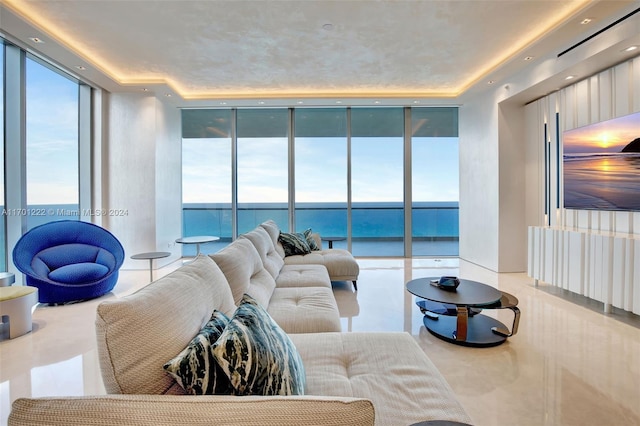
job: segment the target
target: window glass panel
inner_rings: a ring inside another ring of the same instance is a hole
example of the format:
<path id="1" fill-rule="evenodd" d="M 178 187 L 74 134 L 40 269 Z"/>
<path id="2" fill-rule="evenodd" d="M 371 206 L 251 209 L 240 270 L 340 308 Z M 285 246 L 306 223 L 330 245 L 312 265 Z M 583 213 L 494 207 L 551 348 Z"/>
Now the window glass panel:
<path id="1" fill-rule="evenodd" d="M 237 189 L 238 211 L 238 233 L 242 234 L 251 230 L 266 220 L 273 219 L 283 231 L 288 229 L 288 139 L 288 109 L 247 109 L 237 111 Z"/>
<path id="2" fill-rule="evenodd" d="M 78 83 L 30 58 L 26 62 L 26 167 L 27 185 L 26 189 L 28 214 L 27 225 L 29 229 L 40 224 L 56 220 L 79 219 L 79 193 L 78 132 L 79 124 L 78 113 L 79 103 L 78 98 L 79 88 Z"/>
<path id="3" fill-rule="evenodd" d="M 296 109 L 295 114 L 295 144 L 296 230 L 300 232 L 310 228 L 324 237 L 343 237 L 343 241 L 332 242 L 334 248 L 346 248 L 347 226 L 347 145 L 346 108 L 339 109 Z"/>
<path id="4" fill-rule="evenodd" d="M 412 132 L 412 252 L 414 256 L 457 256 L 459 236 L 458 219 L 458 209 L 459 193 L 457 108 L 412 108 Z"/>
<path id="5" fill-rule="evenodd" d="M 231 110 L 207 110 L 183 110 L 182 166 L 183 228 L 183 236 L 197 236 L 208 235 L 221 237 L 219 241 L 202 247 L 204 252 L 215 252 L 229 243 L 232 238 L 232 183 L 231 158 L 232 154 L 231 133 Z M 194 245 L 184 244 L 182 248 L 184 256 L 195 256 L 197 249 Z"/>
<path id="6" fill-rule="evenodd" d="M 404 113 L 402 108 L 354 108 L 351 113 L 352 123 L 351 155 L 352 163 L 352 253 L 357 256 L 404 256 L 404 212 L 403 205 L 404 193 L 403 174 L 404 152 L 403 145 Z"/>
<path id="7" fill-rule="evenodd" d="M 0 39 L 0 142 L 0 159 L 2 160 L 0 164 L 0 208 L 4 212 L 5 205 L 4 152 L 4 86 L 4 45 Z M 6 215 L 2 213 L 0 225 L 0 271 L 7 271 L 6 264 Z"/>

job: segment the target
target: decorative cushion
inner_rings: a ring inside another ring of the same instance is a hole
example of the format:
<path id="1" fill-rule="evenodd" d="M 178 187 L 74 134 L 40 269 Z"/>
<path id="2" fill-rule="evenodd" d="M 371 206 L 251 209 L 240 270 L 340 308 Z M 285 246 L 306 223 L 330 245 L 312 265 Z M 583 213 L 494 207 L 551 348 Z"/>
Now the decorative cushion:
<path id="1" fill-rule="evenodd" d="M 297 349 L 288 336 L 256 301 L 248 295 L 244 295 L 240 304 L 231 320 L 214 346 L 213 353 L 216 360 L 229 379 L 236 395 L 303 395 L 305 386 L 305 370 Z"/>
<path id="2" fill-rule="evenodd" d="M 321 249 L 316 242 L 315 238 L 313 237 L 313 233 L 311 228 L 309 228 L 303 232 L 303 234 L 309 246 L 311 251 L 316 251 L 321 250 Z"/>
<path id="3" fill-rule="evenodd" d="M 281 232 L 279 236 L 279 240 L 283 247 L 285 252 L 285 256 L 298 255 L 309 254 L 311 250 L 304 234 L 302 233 L 285 233 Z"/>
<path id="4" fill-rule="evenodd" d="M 213 346 L 218 339 L 229 322 L 229 318 L 220 311 L 214 310 L 210 320 L 191 341 L 185 349 L 163 366 L 166 371 L 173 376 L 179 385 L 189 394 L 197 395 L 216 394 L 231 394 L 233 390 L 228 378 L 216 362 L 212 352 Z"/>
<path id="5" fill-rule="evenodd" d="M 110 271 L 106 266 L 96 263 L 84 262 L 82 263 L 78 263 L 66 265 L 58 268 L 49 273 L 49 278 L 53 281 L 70 284 L 83 283 L 87 283 L 95 281 L 105 276 Z"/>

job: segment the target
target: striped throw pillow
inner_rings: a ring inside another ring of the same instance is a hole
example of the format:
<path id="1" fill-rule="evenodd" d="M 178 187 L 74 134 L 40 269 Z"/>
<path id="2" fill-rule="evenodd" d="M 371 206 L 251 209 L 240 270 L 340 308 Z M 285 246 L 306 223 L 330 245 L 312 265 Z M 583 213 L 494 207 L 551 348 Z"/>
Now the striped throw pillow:
<path id="1" fill-rule="evenodd" d="M 213 352 L 215 359 L 229 379 L 236 395 L 303 395 L 306 381 L 304 366 L 296 347 L 287 335 L 275 322 L 262 306 L 245 293 L 233 317 L 216 343 Z"/>
<path id="2" fill-rule="evenodd" d="M 321 250 L 313 236 L 312 230 L 313 229 L 309 228 L 303 232 L 303 234 L 309 246 L 311 251 L 316 251 Z"/>
<path id="3" fill-rule="evenodd" d="M 228 378 L 217 363 L 213 355 L 213 346 L 218 339 L 229 322 L 229 318 L 223 313 L 215 310 L 207 323 L 191 341 L 186 348 L 175 357 L 166 363 L 163 367 L 188 394 L 198 395 L 213 394 L 232 394 L 233 390 Z"/>
<path id="4" fill-rule="evenodd" d="M 281 243 L 285 252 L 285 256 L 298 255 L 302 255 L 310 253 L 311 249 L 304 234 L 302 233 L 285 233 L 281 232 L 279 236 L 279 240 Z"/>

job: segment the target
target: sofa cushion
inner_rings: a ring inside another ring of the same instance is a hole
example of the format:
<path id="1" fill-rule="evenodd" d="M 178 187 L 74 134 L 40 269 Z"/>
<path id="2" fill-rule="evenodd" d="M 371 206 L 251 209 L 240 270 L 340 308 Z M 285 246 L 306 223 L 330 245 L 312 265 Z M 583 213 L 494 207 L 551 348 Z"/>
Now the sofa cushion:
<path id="1" fill-rule="evenodd" d="M 349 251 L 341 249 L 324 249 L 326 250 L 314 251 L 309 254 L 284 257 L 285 265 L 306 264 L 313 264 L 324 265 L 327 269 L 330 277 L 332 281 L 352 280 L 356 280 L 359 274 L 359 265 L 353 256 Z"/>
<path id="2" fill-rule="evenodd" d="M 251 241 L 260 256 L 264 267 L 276 280 L 284 263 L 283 257 L 276 251 L 274 244 L 268 232 L 262 227 L 258 226 L 253 230 L 240 236 L 240 238 L 245 238 Z"/>
<path id="3" fill-rule="evenodd" d="M 214 254 L 210 255 L 225 275 L 231 289 L 236 304 L 239 304 L 244 294 L 249 294 L 255 299 L 264 307 L 268 306 L 275 284 L 275 280 L 264 267 L 258 252 L 249 239 L 237 239 L 223 249 Z"/>
<path id="4" fill-rule="evenodd" d="M 322 265 L 311 265 L 302 264 L 298 265 L 284 265 L 281 270 L 279 275 L 276 280 L 276 288 L 293 287 L 324 287 L 331 288 L 331 282 L 326 268 Z"/>
<path id="5" fill-rule="evenodd" d="M 95 281 L 105 276 L 110 271 L 107 267 L 98 263 L 86 262 L 62 266 L 50 272 L 48 277 L 53 281 L 69 284 L 88 283 Z"/>
<path id="6" fill-rule="evenodd" d="M 284 249 L 283 249 L 282 245 L 279 241 L 280 229 L 278 225 L 272 220 L 267 220 L 259 226 L 266 230 L 271 238 L 277 253 L 283 258 L 285 257 Z"/>
<path id="7" fill-rule="evenodd" d="M 370 398 L 374 405 L 377 425 L 407 425 L 429 420 L 447 420 L 473 424 L 445 379 L 410 334 L 404 333 L 371 332 L 367 333 L 338 333 L 294 334 L 290 335 L 301 355 L 307 375 L 306 395 L 328 395 Z"/>
<path id="8" fill-rule="evenodd" d="M 213 353 L 218 363 L 229 379 L 236 395 L 304 395 L 305 381 L 304 367 L 295 346 L 285 332 L 278 326 L 264 309 L 250 295 L 245 295 L 231 320 L 214 346 Z"/>
<path id="9" fill-rule="evenodd" d="M 323 287 L 294 287 L 290 288 L 276 288 L 269 305 L 268 312 L 283 330 L 288 333 L 312 333 L 341 331 L 340 317 L 336 302 L 331 288 Z"/>
<path id="10" fill-rule="evenodd" d="M 282 245 L 284 249 L 285 256 L 298 255 L 302 255 L 307 254 L 311 252 L 311 248 L 310 248 L 305 236 L 303 233 L 287 233 L 281 232 L 279 237 L 279 241 Z"/>
<path id="11" fill-rule="evenodd" d="M 232 394 L 232 388 L 229 380 L 215 360 L 212 351 L 214 345 L 229 322 L 229 317 L 216 310 L 209 321 L 192 340 L 184 350 L 163 366 L 166 371 L 173 376 L 181 387 L 189 394 L 197 395 L 216 394 Z"/>
<path id="12" fill-rule="evenodd" d="M 214 308 L 230 316 L 235 310 L 234 301 L 226 279 L 218 267 L 208 256 L 200 255 L 196 259 L 134 293 L 119 299 L 104 301 L 97 306 L 96 327 L 97 347 L 104 385 L 108 393 L 145 394 L 185 393 L 172 377 L 163 370 L 163 365 L 183 350 L 210 318 Z"/>

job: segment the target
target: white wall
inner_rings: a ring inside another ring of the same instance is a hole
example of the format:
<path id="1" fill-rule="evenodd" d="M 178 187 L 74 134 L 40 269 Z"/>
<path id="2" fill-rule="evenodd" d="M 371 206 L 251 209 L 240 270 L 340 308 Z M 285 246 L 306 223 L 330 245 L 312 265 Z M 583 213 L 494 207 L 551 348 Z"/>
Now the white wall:
<path id="1" fill-rule="evenodd" d="M 129 259 L 132 254 L 153 251 L 172 251 L 172 257 L 155 262 L 158 266 L 179 258 L 179 250 L 172 242 L 181 235 L 180 117 L 179 110 L 162 104 L 153 96 L 117 93 L 108 95 L 107 110 L 108 134 L 104 135 L 106 148 L 103 160 L 103 185 L 102 208 L 108 211 L 123 212 L 123 215 L 108 215 L 102 218 L 103 225 L 117 236 L 123 245 L 126 253 L 124 269 L 148 269 L 148 263 Z"/>
<path id="2" fill-rule="evenodd" d="M 156 246 L 159 251 L 170 251 L 175 256 L 156 263 L 160 265 L 170 262 L 176 257 L 181 256 L 181 247 L 176 247 L 175 239 L 182 236 L 182 196 L 181 125 L 181 114 L 178 108 L 156 101 L 156 130 L 157 128 L 155 173 L 156 215 Z"/>
<path id="3" fill-rule="evenodd" d="M 460 258 L 498 272 L 517 272 L 526 270 L 525 177 L 524 109 L 520 105 L 504 101 L 510 97 L 510 87 L 504 86 L 486 92 L 467 100 L 460 109 L 459 127 L 460 161 Z"/>
<path id="4" fill-rule="evenodd" d="M 492 98 L 478 97 L 464 104 L 459 110 L 460 201 L 459 206 L 459 227 L 460 231 L 459 252 L 460 258 L 495 271 L 498 270 L 498 245 L 499 199 L 498 176 L 499 161 L 498 154 L 498 111 L 497 104 Z"/>

